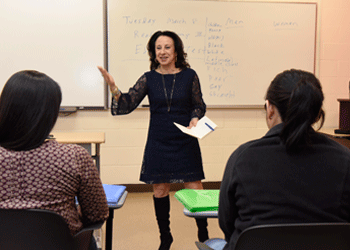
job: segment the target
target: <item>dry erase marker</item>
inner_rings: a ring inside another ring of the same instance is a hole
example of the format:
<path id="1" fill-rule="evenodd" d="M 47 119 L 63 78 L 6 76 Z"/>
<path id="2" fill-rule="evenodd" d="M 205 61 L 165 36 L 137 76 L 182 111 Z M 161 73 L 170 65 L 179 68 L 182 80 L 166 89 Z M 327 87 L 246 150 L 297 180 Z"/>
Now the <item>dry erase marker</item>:
<path id="1" fill-rule="evenodd" d="M 204 124 L 206 125 L 213 131 L 215 130 L 207 123 Z"/>

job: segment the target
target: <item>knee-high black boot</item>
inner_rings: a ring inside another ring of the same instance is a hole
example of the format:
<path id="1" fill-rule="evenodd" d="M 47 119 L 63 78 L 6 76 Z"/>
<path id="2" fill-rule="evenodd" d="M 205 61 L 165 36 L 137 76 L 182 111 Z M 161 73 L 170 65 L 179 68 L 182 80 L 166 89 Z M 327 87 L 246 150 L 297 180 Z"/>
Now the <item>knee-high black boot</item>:
<path id="1" fill-rule="evenodd" d="M 195 218 L 198 229 L 198 240 L 201 242 L 203 242 L 209 239 L 207 227 L 208 226 L 207 219 L 205 218 Z"/>
<path id="2" fill-rule="evenodd" d="M 160 233 L 160 238 L 161 242 L 160 246 L 158 250 L 169 250 L 171 245 L 173 241 L 173 238 L 170 232 L 170 203 L 169 194 L 168 196 L 161 198 L 157 198 L 153 196 L 154 201 L 155 213 L 157 220 Z"/>

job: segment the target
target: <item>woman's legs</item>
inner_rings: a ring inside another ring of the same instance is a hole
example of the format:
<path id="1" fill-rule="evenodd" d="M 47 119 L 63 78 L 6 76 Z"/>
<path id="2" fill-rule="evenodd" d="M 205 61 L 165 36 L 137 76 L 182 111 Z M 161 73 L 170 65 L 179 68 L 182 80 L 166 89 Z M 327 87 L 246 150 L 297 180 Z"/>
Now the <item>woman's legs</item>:
<path id="1" fill-rule="evenodd" d="M 185 188 L 190 189 L 203 189 L 203 186 L 201 181 L 196 181 L 192 182 L 185 182 L 184 184 Z"/>
<path id="2" fill-rule="evenodd" d="M 170 191 L 170 183 L 161 183 L 157 184 L 153 184 L 154 197 L 158 198 L 162 198 L 168 196 Z"/>
<path id="3" fill-rule="evenodd" d="M 158 184 L 153 184 L 154 197 L 153 195 L 154 202 L 155 212 L 157 220 L 160 233 L 161 244 L 160 245 L 159 250 L 169 250 L 171 245 L 173 241 L 173 238 L 170 231 L 170 201 L 169 197 L 170 187 L 170 183 L 162 183 Z M 208 235 L 207 224 L 207 219 L 202 219 L 195 218 L 198 229 L 198 238 L 200 242 L 203 242 L 209 238 Z M 184 183 L 185 188 L 192 189 L 203 189 L 203 185 L 202 185 L 201 181 L 196 181 L 194 182 L 188 182 Z"/>
<path id="4" fill-rule="evenodd" d="M 156 217 L 159 229 L 161 242 L 159 250 L 169 250 L 171 245 L 173 241 L 173 238 L 170 232 L 170 201 L 169 197 L 170 185 L 169 183 L 161 183 L 159 184 L 153 184 L 154 195 L 153 197 Z"/>
<path id="5" fill-rule="evenodd" d="M 195 218 L 198 229 L 198 238 L 200 242 L 203 242 L 209 239 L 207 227 L 208 226 L 207 219 L 205 218 Z M 185 188 L 192 189 L 203 189 L 203 185 L 202 185 L 201 181 L 197 181 L 193 182 L 188 182 L 183 184 L 185 184 Z"/>

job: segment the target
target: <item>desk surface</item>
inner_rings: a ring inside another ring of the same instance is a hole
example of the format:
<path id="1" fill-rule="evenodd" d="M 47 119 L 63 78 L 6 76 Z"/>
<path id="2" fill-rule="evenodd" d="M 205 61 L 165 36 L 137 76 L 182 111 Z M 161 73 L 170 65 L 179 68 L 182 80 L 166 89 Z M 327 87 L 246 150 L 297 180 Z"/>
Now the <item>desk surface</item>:
<path id="1" fill-rule="evenodd" d="M 91 143 L 95 143 L 99 144 L 105 142 L 105 133 L 103 132 L 54 132 L 54 131 L 50 133 L 53 135 L 57 142 L 64 143 L 80 144 Z"/>
<path id="2" fill-rule="evenodd" d="M 319 132 L 327 134 L 337 138 L 350 138 L 350 134 L 338 134 L 333 131 L 337 128 L 321 128 L 321 130 Z"/>

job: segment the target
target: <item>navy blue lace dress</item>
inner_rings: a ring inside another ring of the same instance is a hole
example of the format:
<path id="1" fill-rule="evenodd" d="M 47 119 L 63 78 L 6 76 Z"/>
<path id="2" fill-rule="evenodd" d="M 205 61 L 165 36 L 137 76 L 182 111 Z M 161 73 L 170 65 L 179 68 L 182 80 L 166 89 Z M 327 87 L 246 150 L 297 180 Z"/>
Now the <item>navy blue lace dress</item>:
<path id="1" fill-rule="evenodd" d="M 150 121 L 147 142 L 145 148 L 140 177 L 140 180 L 148 184 L 165 183 L 176 183 L 197 181 L 204 179 L 204 177 L 201 154 L 199 144 L 197 139 L 181 132 L 172 122 L 175 122 L 187 127 L 193 117 L 202 118 L 206 110 L 206 106 L 203 100 L 198 76 L 194 70 L 187 68 L 176 74 L 170 74 L 162 75 L 154 70 L 147 72 L 141 76 L 134 86 L 130 88 L 128 93 L 123 93 L 117 102 L 112 98 L 112 115 L 121 115 L 130 113 L 139 105 L 147 94 L 150 106 Z M 166 88 L 167 98 L 165 95 Z"/>

